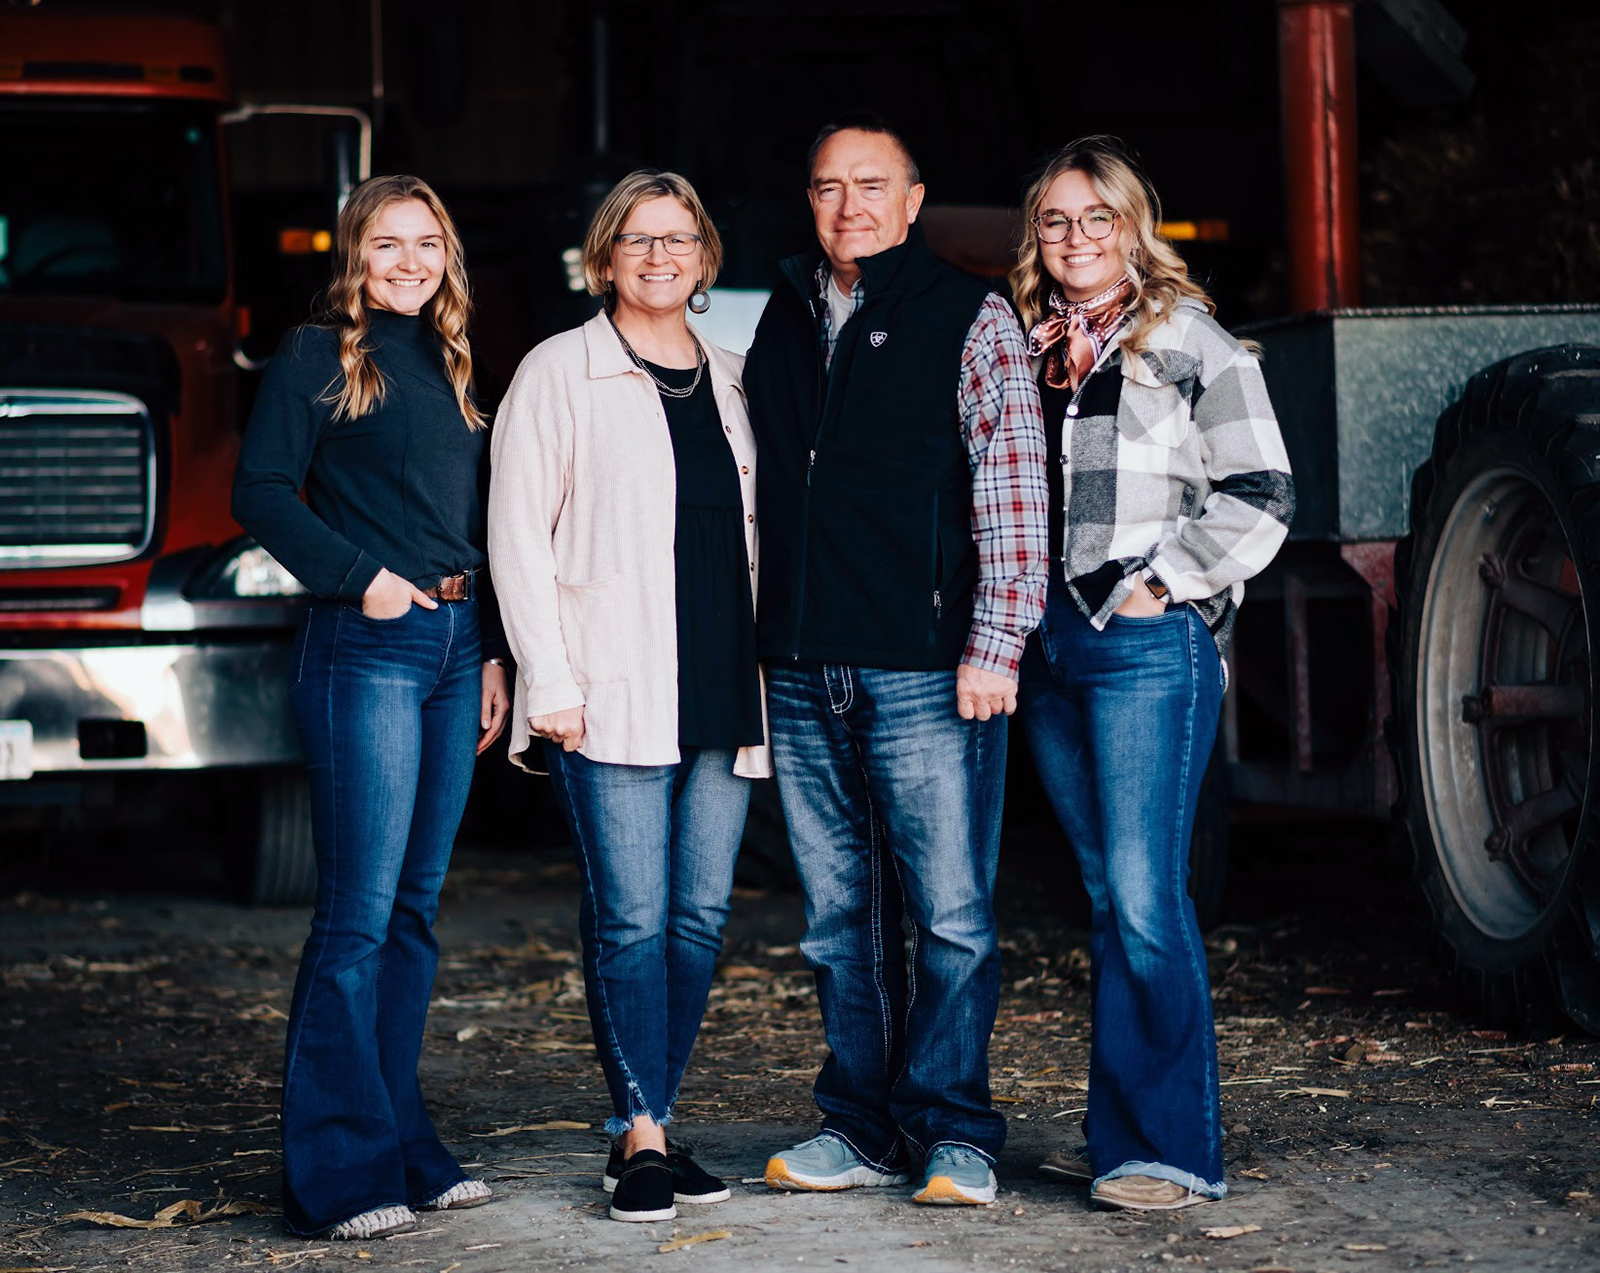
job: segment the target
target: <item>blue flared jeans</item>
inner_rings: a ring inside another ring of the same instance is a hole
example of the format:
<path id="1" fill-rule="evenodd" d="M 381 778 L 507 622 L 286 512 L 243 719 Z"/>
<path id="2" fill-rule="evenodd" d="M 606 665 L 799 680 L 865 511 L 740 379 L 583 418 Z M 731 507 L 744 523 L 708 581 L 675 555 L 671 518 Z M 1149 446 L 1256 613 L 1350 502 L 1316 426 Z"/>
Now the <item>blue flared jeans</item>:
<path id="1" fill-rule="evenodd" d="M 552 783 L 572 831 L 582 882 L 580 925 L 587 1004 L 596 1047 L 613 1107 L 606 1132 L 621 1136 L 641 1114 L 659 1126 L 671 1122 L 679 1087 L 702 1021 L 729 911 L 734 868 L 750 797 L 750 780 L 734 775 L 734 750 L 682 748 L 676 765 L 646 766 L 600 763 L 547 743 L 544 748 Z"/>
<path id="2" fill-rule="evenodd" d="M 442 603 L 435 611 L 416 606 L 395 620 L 373 620 L 354 607 L 320 600 L 308 608 L 293 647 L 291 701 L 307 759 L 318 869 L 316 906 L 296 979 L 287 1031 L 282 1113 L 284 1226 L 293 1234 L 312 1235 L 377 1206 L 423 1203 L 466 1177 L 440 1141 L 425 1109 L 416 1070 L 439 952 L 432 930 L 440 891 L 469 788 L 479 727 L 482 679 L 476 603 Z"/>
<path id="3" fill-rule="evenodd" d="M 1151 618 L 1113 617 L 1097 632 L 1076 607 L 1060 578 L 1052 578 L 1044 622 L 1029 641 L 1021 669 L 1018 718 L 1047 796 L 1074 850 L 1091 903 L 1092 1033 L 1086 1130 L 1091 1165 L 1097 1180 L 1139 1174 L 1171 1180 L 1208 1197 L 1224 1196 L 1216 1048 L 1204 946 L 1187 889 L 1188 851 L 1201 783 L 1216 736 L 1224 678 L 1215 642 L 1196 611 L 1182 604 Z"/>
<path id="4" fill-rule="evenodd" d="M 989 1100 L 988 1047 L 998 1005 L 1000 965 L 993 905 L 1006 751 L 1006 720 L 965 721 L 956 712 L 955 671 L 896 671 L 817 663 L 768 666 L 768 704 L 780 796 L 806 900 L 807 930 L 800 950 L 814 973 L 829 1053 L 813 1090 L 826 1130 L 844 1139 L 865 1161 L 890 1170 L 905 1165 L 907 1145 L 924 1155 L 940 1145 L 967 1146 L 992 1161 L 1004 1144 L 1005 1122 Z"/>

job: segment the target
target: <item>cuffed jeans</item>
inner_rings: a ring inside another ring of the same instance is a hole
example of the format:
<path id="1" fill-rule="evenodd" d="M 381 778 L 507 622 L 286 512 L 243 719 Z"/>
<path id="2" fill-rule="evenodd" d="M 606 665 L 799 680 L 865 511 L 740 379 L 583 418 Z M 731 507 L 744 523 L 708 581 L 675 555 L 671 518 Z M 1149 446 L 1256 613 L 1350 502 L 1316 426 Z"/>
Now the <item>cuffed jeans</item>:
<path id="1" fill-rule="evenodd" d="M 1005 1122 L 990 1104 L 987 1051 L 998 1005 L 1000 967 L 993 907 L 1006 748 L 1006 720 L 964 721 L 956 714 L 955 671 L 912 672 L 802 663 L 768 666 L 769 713 L 780 794 L 806 901 L 807 931 L 800 950 L 814 971 L 829 1053 L 813 1088 L 825 1129 L 841 1137 L 868 1163 L 892 1169 L 905 1163 L 905 1140 L 924 1155 L 940 1144 L 966 1145 L 992 1161 L 1004 1143 Z M 903 916 L 910 925 L 909 958 L 902 932 Z"/>
<path id="2" fill-rule="evenodd" d="M 318 601 L 308 608 L 295 644 L 291 700 L 307 760 L 318 868 L 317 900 L 294 991 L 288 1024 L 282 1112 L 284 1224 L 292 1234 L 312 1235 L 374 1207 L 425 1202 L 466 1177 L 436 1136 L 421 1095 L 416 1069 L 439 951 L 431 926 L 470 782 L 479 723 L 482 684 L 477 613 L 473 602 L 414 607 L 396 620 L 371 620 L 356 607 Z"/>
<path id="3" fill-rule="evenodd" d="M 1029 641 L 1022 666 L 1018 718 L 1046 792 L 1074 849 L 1092 906 L 1091 948 L 1092 1030 L 1086 1134 L 1096 1180 L 1138 1174 L 1170 1180 L 1210 1197 L 1224 1196 L 1217 1059 L 1204 946 L 1186 886 L 1189 848 L 1200 786 L 1215 739 L 1222 695 L 1222 671 L 1215 642 L 1196 611 L 1182 604 L 1150 619 L 1115 616 L 1098 632 L 1079 611 L 1059 578 L 1052 578 L 1044 623 Z"/>
<path id="4" fill-rule="evenodd" d="M 671 1122 L 679 1086 L 702 1021 L 729 911 L 734 869 L 750 796 L 750 780 L 734 775 L 734 750 L 683 748 L 677 765 L 643 766 L 598 763 L 548 742 L 544 749 L 552 782 L 572 831 L 583 885 L 580 920 L 587 1004 L 597 1051 L 614 1109 L 606 1132 L 621 1136 L 641 1114 L 659 1126 Z"/>

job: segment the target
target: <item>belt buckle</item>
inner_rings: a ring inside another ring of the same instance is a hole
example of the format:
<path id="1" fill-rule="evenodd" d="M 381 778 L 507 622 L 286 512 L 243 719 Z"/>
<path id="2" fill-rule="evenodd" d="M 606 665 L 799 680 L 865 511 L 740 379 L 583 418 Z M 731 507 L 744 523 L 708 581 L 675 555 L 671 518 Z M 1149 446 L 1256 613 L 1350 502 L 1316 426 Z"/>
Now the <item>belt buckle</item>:
<path id="1" fill-rule="evenodd" d="M 473 580 L 472 572 L 468 571 L 456 575 L 440 577 L 438 588 L 438 599 L 450 602 L 471 600 Z"/>

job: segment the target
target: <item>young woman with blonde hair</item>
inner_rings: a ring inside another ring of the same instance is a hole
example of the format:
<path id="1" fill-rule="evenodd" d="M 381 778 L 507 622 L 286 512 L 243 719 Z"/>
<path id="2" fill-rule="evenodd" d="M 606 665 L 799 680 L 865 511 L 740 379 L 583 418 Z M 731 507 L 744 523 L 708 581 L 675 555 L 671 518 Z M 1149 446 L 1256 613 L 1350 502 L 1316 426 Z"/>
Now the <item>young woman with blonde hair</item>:
<path id="1" fill-rule="evenodd" d="M 510 749 L 517 764 L 546 766 L 571 828 L 584 890 L 579 919 L 589 1015 L 612 1106 L 606 1128 L 617 1140 L 603 1178 L 614 1220 L 670 1219 L 677 1205 L 722 1202 L 730 1190 L 664 1139 L 711 987 L 753 777 L 770 775 L 753 608 L 756 579 L 755 452 L 740 376 L 743 360 L 694 332 L 685 310 L 701 311 L 722 259 L 717 231 L 688 181 L 675 173 L 640 170 L 619 181 L 594 215 L 583 248 L 584 279 L 604 306 L 590 322 L 544 341 L 523 359 L 502 406 L 494 440 L 489 524 L 491 555 L 518 670 Z"/>
<path id="2" fill-rule="evenodd" d="M 294 1234 L 358 1240 L 402 1231 L 416 1224 L 414 1209 L 455 1209 L 488 1200 L 488 1187 L 468 1178 L 435 1134 L 422 1098 L 416 1070 L 438 953 L 432 922 L 477 754 L 501 733 L 509 705 L 498 620 L 488 583 L 478 482 L 486 424 L 472 400 L 467 285 L 459 236 L 438 196 L 415 176 L 370 179 L 353 193 L 338 219 L 334 277 L 320 322 L 289 332 L 265 374 L 242 446 L 232 497 L 235 518 L 313 594 L 292 647 L 290 694 L 310 777 L 318 876 L 315 911 L 296 982 L 288 1024 L 282 1114 L 285 1227 Z"/>
<path id="3" fill-rule="evenodd" d="M 1215 740 L 1225 680 L 1223 657 L 1245 580 L 1266 566 L 1286 536 L 1294 504 L 1287 457 L 1256 359 L 1211 318 L 1211 303 L 1158 233 L 1159 203 L 1149 182 L 1116 139 L 1088 136 L 1054 155 L 1024 196 L 1025 235 L 1011 280 L 1037 366 L 1048 444 L 1052 559 L 1045 619 L 1024 650 L 1017 715 L 1046 791 L 1075 851 L 1091 902 L 1092 1035 L 1085 1151 L 1053 1154 L 1042 1170 L 1091 1185 L 1096 1206 L 1171 1210 L 1224 1196 L 1217 1062 L 1204 948 L 1186 886 L 1188 850 L 1202 777 Z"/>

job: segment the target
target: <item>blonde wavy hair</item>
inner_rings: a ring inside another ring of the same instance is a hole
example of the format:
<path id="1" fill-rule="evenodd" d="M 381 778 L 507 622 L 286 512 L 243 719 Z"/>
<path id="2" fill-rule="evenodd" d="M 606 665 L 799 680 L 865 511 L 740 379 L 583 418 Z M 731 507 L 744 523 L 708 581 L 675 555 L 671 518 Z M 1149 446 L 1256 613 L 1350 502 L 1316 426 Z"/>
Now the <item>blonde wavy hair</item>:
<path id="1" fill-rule="evenodd" d="M 376 221 L 385 208 L 400 201 L 418 200 L 428 208 L 443 229 L 446 260 L 445 276 L 424 310 L 439 338 L 446 374 L 465 422 L 473 430 L 485 429 L 487 422 L 472 400 L 472 359 L 466 331 L 471 305 L 462 245 L 456 226 L 435 191 L 419 177 L 407 175 L 373 177 L 356 188 L 339 214 L 336 231 L 337 272 L 323 295 L 321 322 L 338 333 L 343 384 L 331 383 L 323 400 L 334 404 L 336 421 L 362 417 L 385 400 L 387 383 L 373 360 L 366 301 L 367 253 Z"/>
<path id="2" fill-rule="evenodd" d="M 1034 224 L 1051 184 L 1065 172 L 1083 172 L 1102 201 L 1118 213 L 1118 233 L 1126 236 L 1126 274 L 1132 284 L 1128 305 L 1131 326 L 1121 345 L 1130 354 L 1144 349 L 1149 335 L 1183 297 L 1195 299 L 1212 314 L 1216 307 L 1204 289 L 1190 278 L 1184 260 L 1158 233 L 1160 203 L 1152 185 L 1120 139 L 1105 135 L 1092 135 L 1070 142 L 1052 157 L 1028 188 L 1023 200 L 1023 228 L 1017 263 L 1008 276 L 1025 332 L 1046 315 L 1049 293 L 1055 282 L 1042 267 Z"/>
<path id="3" fill-rule="evenodd" d="M 702 273 L 695 290 L 707 291 L 713 286 L 723 261 L 723 246 L 715 226 L 691 183 L 684 177 L 674 172 L 643 168 L 628 174 L 607 194 L 591 220 L 582 249 L 582 266 L 586 288 L 590 294 L 605 297 L 608 311 L 614 303 L 611 286 L 606 279 L 606 270 L 610 268 L 616 239 L 636 208 L 645 202 L 664 197 L 677 200 L 691 216 L 700 242 Z"/>

